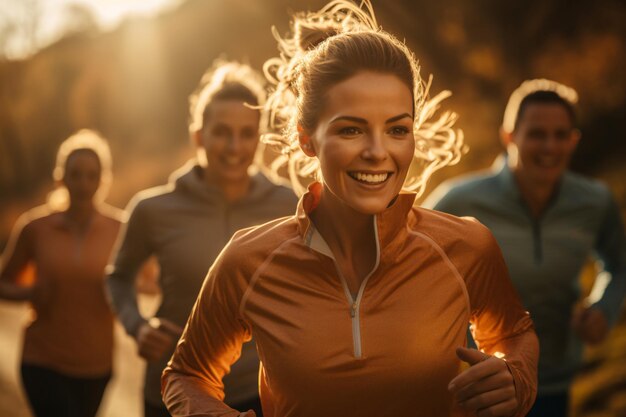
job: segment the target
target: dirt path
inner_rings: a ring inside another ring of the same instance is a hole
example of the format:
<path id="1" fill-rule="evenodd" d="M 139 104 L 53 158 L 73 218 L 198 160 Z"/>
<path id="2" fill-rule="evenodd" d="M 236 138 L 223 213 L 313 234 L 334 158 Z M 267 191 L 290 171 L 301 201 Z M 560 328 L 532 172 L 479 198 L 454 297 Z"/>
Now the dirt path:
<path id="1" fill-rule="evenodd" d="M 19 362 L 23 329 L 28 320 L 28 309 L 26 305 L 0 301 L 0 416 L 7 417 L 32 417 L 23 394 L 19 380 Z M 114 357 L 114 376 L 108 387 L 97 417 L 138 417 L 142 415 L 142 394 L 144 363 L 137 355 L 135 345 L 131 338 L 126 335 L 120 325 L 116 324 L 115 334 L 116 342 Z M 153 311 L 159 300 L 155 297 L 140 296 L 140 306 L 143 311 Z"/>

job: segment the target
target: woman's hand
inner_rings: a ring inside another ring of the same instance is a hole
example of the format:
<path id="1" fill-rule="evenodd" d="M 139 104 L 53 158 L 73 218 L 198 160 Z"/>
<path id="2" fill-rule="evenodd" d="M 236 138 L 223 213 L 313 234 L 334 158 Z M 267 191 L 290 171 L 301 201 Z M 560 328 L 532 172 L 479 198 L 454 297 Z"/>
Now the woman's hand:
<path id="1" fill-rule="evenodd" d="M 448 386 L 449 391 L 454 394 L 456 400 L 461 407 L 469 411 L 476 413 L 477 417 L 509 417 L 515 414 L 518 408 L 518 404 L 513 377 L 505 361 L 494 356 L 488 355 L 477 350 L 458 347 L 455 352 L 461 360 L 470 364 L 470 368 L 464 371 L 452 380 Z"/>
<path id="2" fill-rule="evenodd" d="M 178 340 L 183 331 L 181 327 L 168 320 L 160 318 L 153 318 L 141 325 L 138 330 L 136 338 L 138 346 L 138 351 L 139 355 L 151 362 L 160 360 L 171 348 Z"/>

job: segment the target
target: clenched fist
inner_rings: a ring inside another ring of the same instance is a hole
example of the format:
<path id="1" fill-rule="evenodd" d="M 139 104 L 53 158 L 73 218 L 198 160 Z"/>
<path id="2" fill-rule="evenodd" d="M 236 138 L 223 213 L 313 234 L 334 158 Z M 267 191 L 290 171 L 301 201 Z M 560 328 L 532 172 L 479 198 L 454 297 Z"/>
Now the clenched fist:
<path id="1" fill-rule="evenodd" d="M 158 318 L 153 318 L 141 325 L 137 333 L 136 339 L 138 346 L 138 352 L 140 356 L 151 362 L 160 360 L 171 348 L 178 340 L 182 333 L 183 329 L 169 320 Z"/>
<path id="2" fill-rule="evenodd" d="M 474 349 L 458 347 L 455 352 L 461 360 L 470 364 L 470 368 L 464 371 L 453 379 L 448 386 L 449 391 L 454 394 L 456 400 L 461 407 L 475 413 L 479 417 L 508 417 L 515 414 L 519 405 L 517 399 L 513 377 L 505 361 L 494 356 L 489 355 Z"/>

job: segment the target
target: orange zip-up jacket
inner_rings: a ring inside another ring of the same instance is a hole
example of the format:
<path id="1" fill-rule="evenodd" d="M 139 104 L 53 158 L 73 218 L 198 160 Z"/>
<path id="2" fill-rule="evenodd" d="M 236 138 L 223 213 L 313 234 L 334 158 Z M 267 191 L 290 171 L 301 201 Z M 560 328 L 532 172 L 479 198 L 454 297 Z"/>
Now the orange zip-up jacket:
<path id="1" fill-rule="evenodd" d="M 265 417 L 430 416 L 465 415 L 454 403 L 446 385 L 462 370 L 454 349 L 465 344 L 468 320 L 475 325 L 475 340 L 487 354 L 503 353 L 513 376 L 522 417 L 534 402 L 536 387 L 537 346 L 531 319 L 522 307 L 510 281 L 500 250 L 490 232 L 476 221 L 413 207 L 415 195 L 401 194 L 389 208 L 374 217 L 377 240 L 376 266 L 363 282 L 357 294 L 351 294 L 334 261 L 331 251 L 306 214 L 315 208 L 321 187 L 318 183 L 301 199 L 296 216 L 281 219 L 237 233 L 212 266 L 175 352 L 161 379 L 164 401 L 174 416 L 253 416 L 253 412 L 241 414 L 223 404 L 223 377 L 240 354 L 242 343 L 254 336 L 262 365 L 260 373 L 260 392 Z"/>
<path id="2" fill-rule="evenodd" d="M 54 212 L 43 206 L 29 211 L 20 218 L 5 252 L 0 269 L 0 279 L 18 283 L 23 274 L 34 266 L 34 297 L 30 301 L 33 311 L 33 319 L 26 330 L 23 343 L 22 363 L 40 366 L 71 376 L 81 378 L 100 377 L 112 371 L 113 332 L 113 316 L 106 298 L 104 288 L 104 269 L 119 231 L 122 215 L 120 211 L 106 207 L 94 213 L 84 235 L 77 234 L 62 212 Z"/>

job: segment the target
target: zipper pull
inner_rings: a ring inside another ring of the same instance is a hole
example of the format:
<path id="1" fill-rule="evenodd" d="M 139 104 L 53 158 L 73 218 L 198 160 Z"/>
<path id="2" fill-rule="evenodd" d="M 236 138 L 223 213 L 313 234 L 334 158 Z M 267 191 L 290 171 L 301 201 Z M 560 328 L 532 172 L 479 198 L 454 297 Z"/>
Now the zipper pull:
<path id="1" fill-rule="evenodd" d="M 350 315 L 353 319 L 356 315 L 356 312 L 357 306 L 356 302 L 353 302 L 351 308 L 350 313 Z"/>

